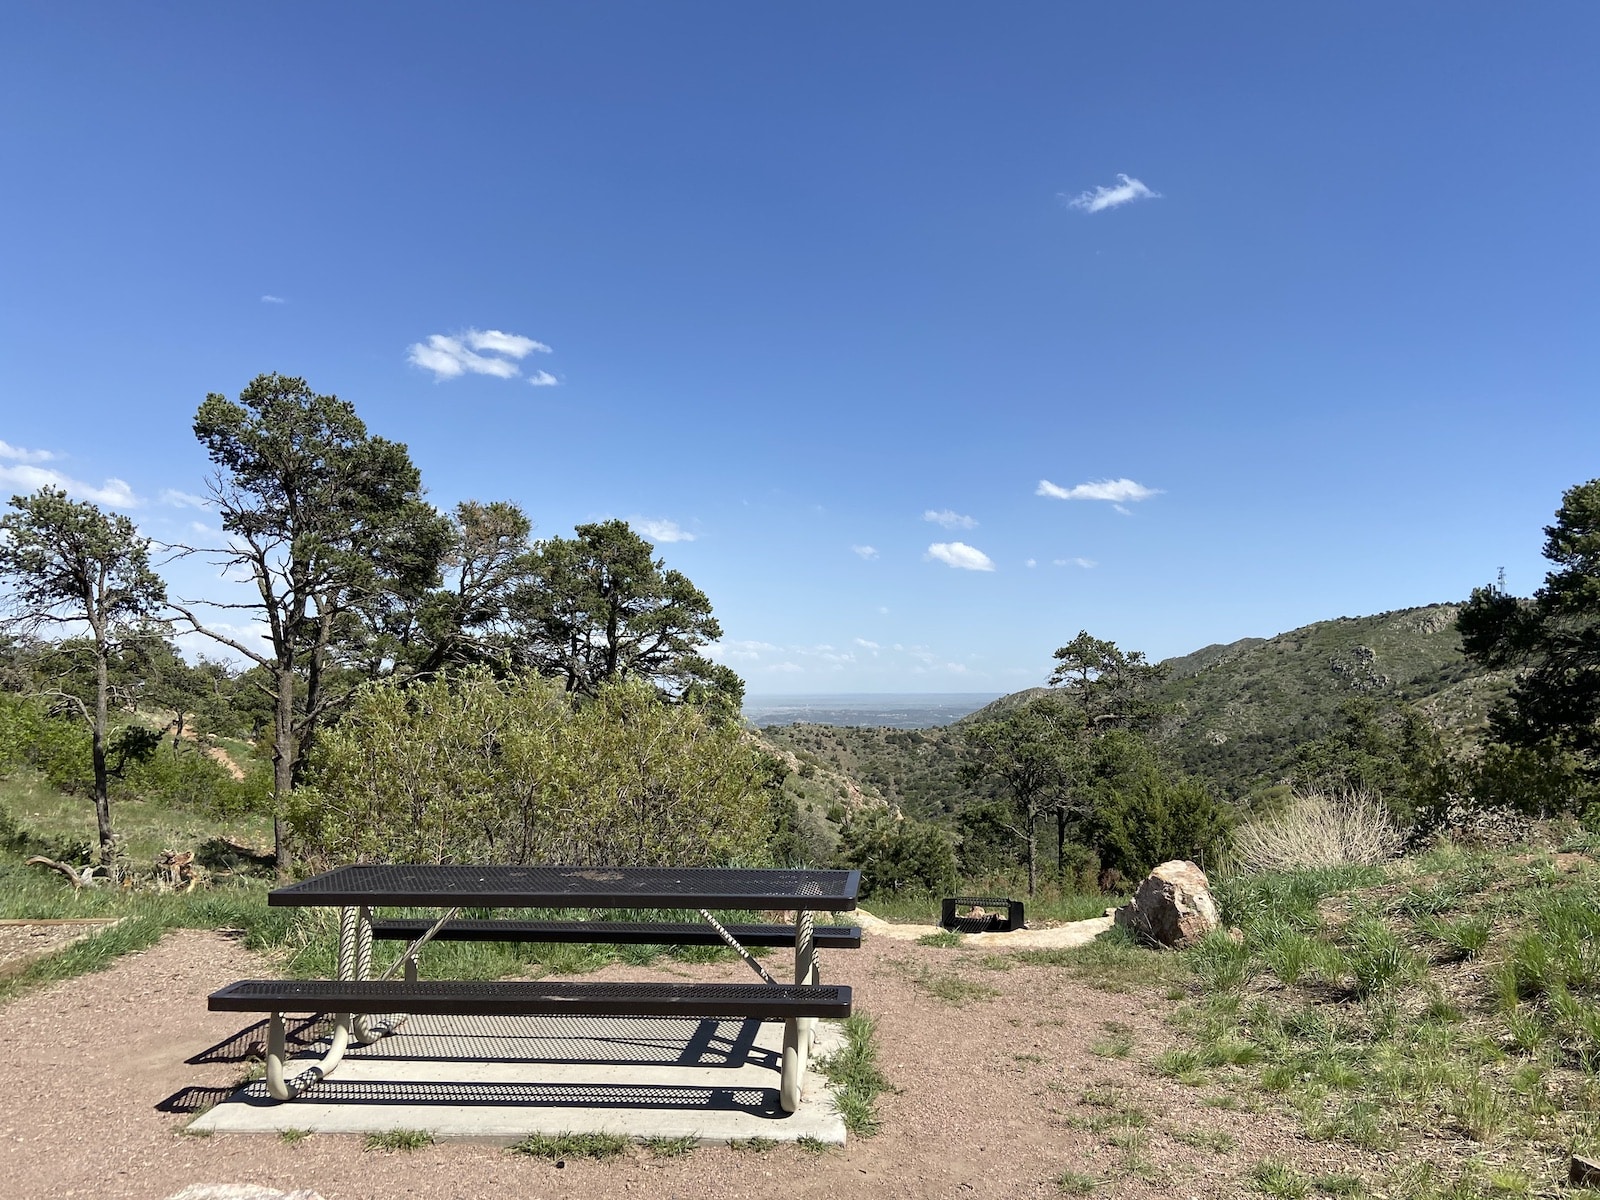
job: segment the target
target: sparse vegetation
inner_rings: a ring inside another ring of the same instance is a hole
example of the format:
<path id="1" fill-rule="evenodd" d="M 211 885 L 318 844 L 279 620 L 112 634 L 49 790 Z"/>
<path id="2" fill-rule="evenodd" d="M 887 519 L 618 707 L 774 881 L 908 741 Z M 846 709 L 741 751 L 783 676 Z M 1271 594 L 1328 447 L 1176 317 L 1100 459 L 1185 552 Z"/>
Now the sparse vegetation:
<path id="1" fill-rule="evenodd" d="M 818 1061 L 815 1065 L 837 1089 L 835 1105 L 849 1132 L 857 1136 L 870 1137 L 878 1131 L 877 1098 L 892 1086 L 879 1066 L 875 1022 L 866 1014 L 858 1010 L 842 1023 L 846 1043 L 835 1053 Z"/>
<path id="2" fill-rule="evenodd" d="M 598 1132 L 586 1133 L 534 1134 L 511 1146 L 510 1150 L 514 1153 L 555 1161 L 570 1159 L 611 1159 L 622 1155 L 628 1148 L 630 1140 L 622 1135 Z"/>
<path id="3" fill-rule="evenodd" d="M 371 1133 L 366 1136 L 365 1147 L 368 1151 L 379 1150 L 394 1152 L 409 1152 L 421 1149 L 433 1144 L 435 1140 L 431 1133 L 421 1130 L 396 1129 L 387 1131 Z"/>

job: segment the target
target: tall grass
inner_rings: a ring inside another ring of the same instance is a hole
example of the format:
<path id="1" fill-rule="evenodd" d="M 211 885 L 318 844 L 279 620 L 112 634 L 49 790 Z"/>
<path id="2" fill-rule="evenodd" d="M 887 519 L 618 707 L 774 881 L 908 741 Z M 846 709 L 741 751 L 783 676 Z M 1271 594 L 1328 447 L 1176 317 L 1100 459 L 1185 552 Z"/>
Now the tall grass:
<path id="1" fill-rule="evenodd" d="M 1249 871 L 1279 871 L 1291 868 L 1383 863 L 1397 855 L 1405 837 L 1380 799 L 1360 791 L 1326 792 L 1315 790 L 1296 794 L 1282 810 L 1243 823 L 1233 833 L 1233 853 L 1239 868 Z"/>

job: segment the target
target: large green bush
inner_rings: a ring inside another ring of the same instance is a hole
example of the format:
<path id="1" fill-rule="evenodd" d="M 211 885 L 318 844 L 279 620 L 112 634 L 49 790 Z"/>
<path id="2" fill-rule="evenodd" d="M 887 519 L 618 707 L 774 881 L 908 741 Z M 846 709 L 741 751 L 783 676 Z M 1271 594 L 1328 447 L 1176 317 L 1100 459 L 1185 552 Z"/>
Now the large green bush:
<path id="1" fill-rule="evenodd" d="M 754 743 L 736 725 L 714 719 L 693 705 L 665 703 L 646 682 L 619 680 L 576 709 L 552 682 L 527 676 L 498 681 L 486 673 L 470 672 L 450 681 L 371 685 L 358 693 L 336 727 L 320 734 L 310 786 L 296 791 L 290 816 L 303 849 L 341 861 L 568 863 L 587 865 L 706 865 L 765 862 L 770 856 L 772 772 Z"/>
<path id="2" fill-rule="evenodd" d="M 858 811 L 841 829 L 838 866 L 859 868 L 861 875 L 859 894 L 864 898 L 903 891 L 939 896 L 952 895 L 957 889 L 956 858 L 951 842 L 944 832 L 932 824 L 894 815 L 881 808 Z"/>

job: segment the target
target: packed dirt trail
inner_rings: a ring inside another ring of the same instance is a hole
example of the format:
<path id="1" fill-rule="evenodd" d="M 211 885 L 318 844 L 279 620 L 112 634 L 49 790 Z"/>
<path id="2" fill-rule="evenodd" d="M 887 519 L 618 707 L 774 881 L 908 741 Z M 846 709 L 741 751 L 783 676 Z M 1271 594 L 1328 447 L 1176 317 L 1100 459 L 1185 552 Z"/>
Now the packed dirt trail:
<path id="1" fill-rule="evenodd" d="M 978 949 L 947 949 L 868 936 L 861 950 L 825 956 L 826 976 L 854 985 L 857 1010 L 875 1017 L 881 1065 L 895 1090 L 880 1098 L 881 1132 L 834 1151 L 705 1147 L 668 1159 L 639 1146 L 618 1160 L 552 1163 L 484 1144 L 444 1143 L 409 1152 L 368 1151 L 359 1137 L 316 1135 L 292 1143 L 270 1136 L 188 1136 L 181 1131 L 195 1111 L 229 1092 L 246 1067 L 239 1015 L 207 1012 L 206 994 L 236 978 L 274 974 L 274 965 L 223 934 L 187 930 L 100 973 L 26 992 L 0 1009 L 0 1196 L 163 1199 L 192 1184 L 253 1184 L 284 1190 L 311 1189 L 327 1200 L 511 1196 L 686 1197 L 1052 1197 L 1065 1171 L 1100 1181 L 1099 1195 L 1223 1198 L 1246 1191 L 1249 1167 L 1264 1157 L 1288 1156 L 1309 1167 L 1337 1152 L 1305 1141 L 1280 1119 L 1201 1106 L 1202 1091 L 1154 1075 L 1143 1065 L 1171 1043 L 1166 1001 L 1152 993 L 1099 991 L 1071 981 L 1060 967 L 1021 965 Z M 610 969 L 595 977 L 739 978 L 740 963 Z M 1119 1105 L 1148 1117 L 1134 1148 L 1116 1144 L 1104 1118 Z M 1134 1048 L 1127 1059 L 1096 1055 L 1110 1021 L 1130 1029 Z M 996 990 L 952 1005 L 928 990 L 953 977 Z M 1197 1131 L 1232 1135 L 1237 1147 L 1217 1154 L 1174 1136 Z"/>

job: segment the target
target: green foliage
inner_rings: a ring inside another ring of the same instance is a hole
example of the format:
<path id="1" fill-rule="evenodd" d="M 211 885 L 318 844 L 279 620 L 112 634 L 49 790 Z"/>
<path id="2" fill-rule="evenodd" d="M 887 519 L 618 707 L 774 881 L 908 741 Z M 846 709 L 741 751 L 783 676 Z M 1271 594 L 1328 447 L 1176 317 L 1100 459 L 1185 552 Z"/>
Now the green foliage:
<path id="1" fill-rule="evenodd" d="M 1145 739 L 1134 733 L 1118 730 L 1106 734 L 1094 744 L 1088 786 L 1089 806 L 1079 825 L 1081 838 L 1097 852 L 1102 866 L 1119 870 L 1128 878 L 1138 879 L 1159 863 L 1176 858 L 1206 861 L 1224 844 L 1231 819 L 1200 780 L 1170 772 L 1157 758 Z"/>
<path id="2" fill-rule="evenodd" d="M 268 802 L 270 783 L 259 764 L 249 763 L 242 781 L 192 742 L 168 743 L 158 731 L 130 722 L 111 731 L 107 739 L 106 768 L 108 797 L 119 803 L 132 800 L 155 802 L 196 812 L 233 813 L 260 811 Z M 53 788 L 73 796 L 91 796 L 94 789 L 92 731 L 79 720 L 51 715 L 39 700 L 0 693 L 0 775 L 29 768 L 41 772 Z"/>
<path id="3" fill-rule="evenodd" d="M 1039 817 L 1053 804 L 1063 804 L 1081 755 L 1081 743 L 1085 734 L 1084 717 L 1059 697 L 1047 695 L 1010 707 L 998 715 L 966 724 L 961 731 L 968 758 L 963 772 L 969 780 L 990 782 L 1010 803 L 1013 813 L 1011 828 L 1023 850 L 1028 874 L 1028 893 L 1034 894 L 1037 884 L 1037 825 Z"/>
<path id="4" fill-rule="evenodd" d="M 1458 624 L 1466 654 L 1490 668 L 1523 667 L 1506 698 L 1490 714 L 1492 741 L 1514 747 L 1538 747 L 1551 762 L 1571 755 L 1578 772 L 1591 782 L 1600 782 L 1600 619 L 1600 478 L 1567 489 L 1553 525 L 1546 527 L 1544 555 L 1554 566 L 1531 600 L 1516 599 L 1495 586 L 1476 589 L 1459 616 Z"/>
<path id="5" fill-rule="evenodd" d="M 1167 661 L 1170 676 L 1154 687 L 1154 697 L 1176 710 L 1162 725 L 1160 747 L 1186 771 L 1204 778 L 1220 796 L 1239 797 L 1258 794 L 1285 777 L 1330 771 L 1338 779 L 1352 774 L 1366 777 L 1387 800 L 1406 779 L 1398 774 L 1385 777 L 1377 764 L 1359 762 L 1362 745 L 1376 751 L 1377 760 L 1408 752 L 1406 738 L 1429 732 L 1426 721 L 1407 730 L 1407 710 L 1427 700 L 1429 713 L 1447 743 L 1457 745 L 1479 720 L 1482 709 L 1504 687 L 1504 674 L 1487 671 L 1463 656 L 1454 626 L 1456 605 L 1438 605 L 1360 617 L 1322 621 L 1267 638 L 1248 638 Z M 1351 701 L 1378 730 L 1376 747 L 1370 729 L 1351 730 Z M 1297 764 L 1302 746 L 1314 745 Z"/>
<path id="6" fill-rule="evenodd" d="M 697 651 L 722 635 L 707 597 L 682 574 L 652 556 L 654 548 L 622 520 L 613 520 L 576 526 L 575 538 L 552 538 L 538 544 L 530 564 L 530 584 L 518 592 L 512 607 L 518 659 L 545 674 L 561 679 L 567 691 L 593 697 L 609 681 L 632 676 L 653 681 L 674 695 L 714 703 L 728 717 L 738 714 L 744 685 L 732 671 L 704 658 Z"/>
<path id="7" fill-rule="evenodd" d="M 292 819 L 308 847 L 339 860 L 426 862 L 480 861 L 683 866 L 762 861 L 769 852 L 771 774 L 764 756 L 735 726 L 714 720 L 695 706 L 668 704 L 643 680 L 613 682 L 591 702 L 573 709 L 555 684 L 524 676 L 498 681 L 479 670 L 450 681 L 371 685 L 356 695 L 340 723 L 320 737 L 314 787 L 297 796 Z"/>
<path id="8" fill-rule="evenodd" d="M 860 897 L 866 898 L 887 893 L 907 892 L 932 896 L 945 896 L 955 892 L 957 879 L 954 851 L 946 834 L 935 826 L 909 818 L 899 818 L 882 808 L 860 810 L 842 826 L 837 864 L 861 870 Z"/>
<path id="9" fill-rule="evenodd" d="M 266 691 L 274 698 L 272 743 L 275 797 L 281 806 L 304 772 L 306 752 L 333 704 L 358 680 L 346 667 L 387 652 L 373 618 L 393 596 L 413 602 L 435 581 L 450 539 L 449 523 L 422 500 L 420 476 L 404 445 L 371 435 L 349 402 L 313 392 L 303 379 L 273 374 L 253 378 L 235 402 L 213 392 L 199 407 L 192 428 L 218 471 L 211 490 L 228 544 L 209 553 L 251 582 L 251 598 L 239 606 L 254 611 L 270 633 L 270 650 L 205 625 L 189 606 L 170 604 L 188 625 L 252 660 L 265 674 Z M 276 853 L 280 869 L 288 867 L 288 850 L 280 831 Z"/>
<path id="10" fill-rule="evenodd" d="M 842 1023 L 846 1042 L 840 1050 L 819 1062 L 817 1066 L 837 1090 L 835 1105 L 850 1133 L 859 1137 L 870 1137 L 878 1131 L 880 1124 L 876 1109 L 878 1097 L 892 1087 L 879 1065 L 875 1020 L 858 1009 Z"/>

